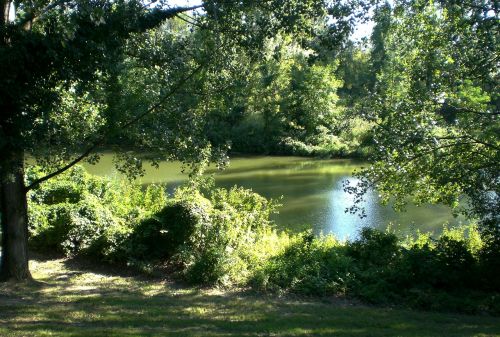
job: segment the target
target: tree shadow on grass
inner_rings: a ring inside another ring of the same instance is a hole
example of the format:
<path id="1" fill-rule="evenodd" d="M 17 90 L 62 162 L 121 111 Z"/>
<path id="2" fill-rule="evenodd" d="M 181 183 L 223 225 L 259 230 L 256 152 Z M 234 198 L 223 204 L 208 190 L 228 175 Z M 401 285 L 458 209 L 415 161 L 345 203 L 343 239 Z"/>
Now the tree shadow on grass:
<path id="1" fill-rule="evenodd" d="M 41 282 L 37 284 L 26 284 L 15 287 L 0 284 L 0 336 L 33 336 L 53 334 L 59 336 L 376 336 L 442 336 L 444 332 L 451 336 L 473 336 L 481 333 L 486 336 L 500 333 L 499 320 L 491 317 L 440 314 L 391 309 L 341 305 L 312 300 L 260 296 L 203 289 L 172 287 L 170 282 L 92 271 L 76 266 L 65 260 L 34 261 L 34 272 Z"/>

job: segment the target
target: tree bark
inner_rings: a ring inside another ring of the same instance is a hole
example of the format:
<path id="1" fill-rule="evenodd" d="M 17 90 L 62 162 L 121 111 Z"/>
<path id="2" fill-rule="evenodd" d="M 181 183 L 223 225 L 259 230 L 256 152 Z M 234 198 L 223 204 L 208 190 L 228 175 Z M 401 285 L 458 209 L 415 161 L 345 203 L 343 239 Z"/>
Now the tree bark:
<path id="1" fill-rule="evenodd" d="M 24 181 L 24 156 L 22 152 L 20 153 L 12 153 L 3 158 L 0 169 L 0 200 L 2 239 L 2 247 L 0 267 L 0 281 L 12 280 L 19 281 L 27 280 L 31 279 L 28 263 L 28 220 L 26 191 Z"/>

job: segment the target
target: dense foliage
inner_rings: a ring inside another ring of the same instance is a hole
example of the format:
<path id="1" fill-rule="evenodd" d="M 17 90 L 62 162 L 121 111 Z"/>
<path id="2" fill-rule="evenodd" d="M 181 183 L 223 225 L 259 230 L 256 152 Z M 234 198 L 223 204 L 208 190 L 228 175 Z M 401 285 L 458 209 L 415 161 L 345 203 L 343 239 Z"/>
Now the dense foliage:
<path id="1" fill-rule="evenodd" d="M 358 118 L 350 118 L 345 107 L 339 100 L 337 91 L 342 85 L 342 80 L 338 79 L 335 73 L 337 67 L 334 58 L 329 62 L 318 59 L 316 51 L 302 47 L 288 36 L 278 36 L 267 41 L 265 48 L 266 53 L 260 59 L 252 61 L 244 57 L 240 57 L 240 65 L 244 66 L 244 77 L 240 77 L 231 97 L 223 101 L 212 111 L 207 131 L 214 143 L 229 142 L 232 151 L 239 153 L 270 154 L 291 154 L 307 156 L 338 157 L 362 155 L 362 147 L 366 142 L 369 124 Z"/>
<path id="2" fill-rule="evenodd" d="M 375 163 L 361 174 L 366 181 L 358 191 L 362 193 L 369 187 L 375 187 L 386 202 L 392 197 L 397 207 L 402 209 L 411 196 L 416 203 L 430 202 L 446 204 L 456 208 L 470 216 L 478 217 L 498 228 L 500 209 L 500 178 L 499 105 L 498 57 L 499 7 L 495 2 L 470 0 L 458 2 L 454 1 L 395 1 L 392 8 L 388 5 L 379 14 L 378 28 L 374 32 L 377 61 L 376 78 L 371 97 L 365 101 L 364 117 L 376 124 L 373 134 L 377 145 Z"/>
<path id="3" fill-rule="evenodd" d="M 481 235 L 475 225 L 456 229 L 445 229 L 441 237 L 434 239 L 428 234 L 420 234 L 400 240 L 395 234 L 365 228 L 356 241 L 340 242 L 331 236 L 315 237 L 310 232 L 294 235 L 275 232 L 269 217 L 277 205 L 250 191 L 241 188 L 223 189 L 211 189 L 202 193 L 190 186 L 180 188 L 169 198 L 162 187 L 151 185 L 145 189 L 137 185 L 124 184 L 111 179 L 94 177 L 77 168 L 30 193 L 30 242 L 34 248 L 59 251 L 69 256 L 81 256 L 103 262 L 128 265 L 150 273 L 167 273 L 190 283 L 201 285 L 244 286 L 250 285 L 259 290 L 306 295 L 355 297 L 371 303 L 397 303 L 425 309 L 499 313 L 499 279 L 500 261 L 498 236 Z M 33 178 L 38 173 L 34 171 L 28 175 Z"/>
<path id="4" fill-rule="evenodd" d="M 268 250 L 274 249 L 271 241 L 278 240 L 278 235 L 272 229 L 269 217 L 277 205 L 250 191 L 235 187 L 229 190 L 215 189 L 204 195 L 189 186 L 178 188 L 173 196 L 168 197 L 163 186 L 151 185 L 144 189 L 140 186 L 106 178 L 91 176 L 78 166 L 30 193 L 30 243 L 36 249 L 50 251 L 58 251 L 68 256 L 85 256 L 103 261 L 133 265 L 143 270 L 153 270 L 161 267 L 178 273 L 186 280 L 197 283 L 209 283 L 232 284 L 246 280 L 255 264 L 264 259 Z M 36 178 L 38 172 L 34 170 L 28 173 L 28 181 Z"/>
<path id="5" fill-rule="evenodd" d="M 152 185 L 144 189 L 139 185 L 91 176 L 82 167 L 75 167 L 63 176 L 30 193 L 28 197 L 29 201 L 30 242 L 34 247 L 44 250 L 62 252 L 69 256 L 88 254 L 101 259 L 111 259 L 118 251 L 117 247 L 129 233 L 134 224 L 158 212 L 167 203 L 167 195 L 162 187 Z M 28 182 L 43 174 L 35 167 L 26 174 Z"/>
<path id="6" fill-rule="evenodd" d="M 490 311 L 498 314 L 500 308 L 498 298 L 498 265 L 494 267 L 481 257 L 496 245 L 481 240 L 476 226 L 461 229 L 445 230 L 441 237 L 433 239 L 427 234 L 422 234 L 400 241 L 396 235 L 366 228 L 362 231 L 358 240 L 352 242 L 340 243 L 331 237 L 317 238 L 304 234 L 295 237 L 282 254 L 272 257 L 262 270 L 258 271 L 254 280 L 261 289 L 286 291 L 299 294 L 322 295 L 349 295 L 374 303 L 405 303 L 413 307 L 424 309 L 470 312 Z"/>
<path id="7" fill-rule="evenodd" d="M 291 0 L 237 1 L 205 0 L 199 5 L 189 7 L 175 6 L 169 1 L 154 1 L 147 4 L 140 0 L 58 1 L 20 1 L 0 0 L 0 153 L 0 200 L 3 252 L 1 256 L 0 279 L 29 279 L 27 244 L 27 212 L 26 192 L 84 160 L 94 163 L 99 159 L 98 147 L 113 146 L 119 150 L 116 167 L 131 176 L 142 174 L 142 163 L 140 158 L 129 155 L 129 140 L 142 150 L 149 150 L 152 161 L 176 159 L 193 164 L 201 161 L 223 159 L 224 145 L 213 143 L 204 128 L 207 117 L 222 98 L 232 91 L 225 87 L 233 78 L 238 61 L 233 57 L 245 53 L 254 58 L 260 57 L 265 43 L 275 35 L 292 36 L 303 43 L 321 26 L 330 37 L 345 38 L 360 0 L 343 2 Z M 24 178 L 25 154 L 30 154 L 47 173 L 25 186 Z M 187 23 L 182 29 L 175 28 L 174 17 Z M 162 31 L 154 31 L 163 24 L 167 27 Z"/>
<path id="8" fill-rule="evenodd" d="M 133 147 L 148 151 L 151 157 L 158 156 L 157 151 L 164 155 L 165 149 L 159 142 L 166 142 L 166 137 L 175 137 L 167 140 L 178 145 L 167 151 L 186 151 L 182 157 L 201 160 L 191 148 L 210 148 L 216 154 L 221 152 L 214 149 L 228 150 L 234 153 L 311 155 L 327 157 L 365 155 L 370 136 L 368 132 L 371 124 L 356 116 L 350 115 L 337 95 L 337 89 L 343 84 L 336 74 L 336 58 L 318 57 L 318 51 L 303 46 L 302 41 L 284 33 L 264 40 L 259 51 L 249 51 L 241 46 L 232 44 L 224 33 L 215 36 L 203 30 L 193 28 L 182 20 L 172 20 L 167 24 L 147 34 L 134 35 L 129 41 L 127 48 L 127 57 L 119 76 L 120 84 L 125 90 L 120 98 L 115 98 L 116 109 L 122 111 L 139 106 L 150 106 L 161 99 L 162 94 L 172 85 L 172 76 L 188 73 L 192 64 L 203 64 L 205 68 L 194 76 L 187 84 L 189 90 L 180 90 L 169 97 L 168 108 L 160 109 L 150 116 L 145 116 L 137 131 L 134 125 L 113 138 L 109 145 Z M 146 132 L 156 136 L 144 141 L 140 132 Z M 204 64 L 208 58 L 213 58 L 213 53 L 221 54 L 208 65 Z M 181 155 L 172 153 L 172 158 Z"/>

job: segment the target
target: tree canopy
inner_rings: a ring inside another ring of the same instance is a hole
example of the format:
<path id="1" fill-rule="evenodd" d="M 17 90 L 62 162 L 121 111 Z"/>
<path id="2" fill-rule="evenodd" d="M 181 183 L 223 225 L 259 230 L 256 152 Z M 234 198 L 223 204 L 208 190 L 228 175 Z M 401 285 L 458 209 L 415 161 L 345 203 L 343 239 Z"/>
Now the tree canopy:
<path id="1" fill-rule="evenodd" d="M 498 3 L 485 1 L 416 1 L 395 1 L 391 11 L 392 18 L 390 24 L 384 19 L 377 22 L 377 27 L 382 24 L 386 33 L 376 55 L 384 55 L 384 62 L 378 64 L 377 78 L 374 89 L 363 110 L 365 116 L 376 124 L 374 136 L 378 149 L 374 164 L 360 174 L 364 181 L 357 189 L 359 197 L 369 186 L 374 186 L 386 202 L 394 197 L 396 207 L 401 208 L 411 199 L 417 203 L 431 202 L 450 205 L 471 216 L 486 219 L 498 218 L 500 211 L 500 181 L 499 177 L 500 145 L 498 55 L 499 12 Z M 373 36 L 380 40 L 380 29 L 376 28 Z"/>

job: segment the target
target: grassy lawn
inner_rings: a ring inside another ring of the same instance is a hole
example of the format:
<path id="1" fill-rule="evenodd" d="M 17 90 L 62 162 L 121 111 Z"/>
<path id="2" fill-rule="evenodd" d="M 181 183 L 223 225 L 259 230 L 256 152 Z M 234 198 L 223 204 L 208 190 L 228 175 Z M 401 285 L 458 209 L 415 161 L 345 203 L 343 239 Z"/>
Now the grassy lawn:
<path id="1" fill-rule="evenodd" d="M 168 282 L 142 279 L 130 276 L 121 276 L 100 270 L 86 268 L 63 259 L 32 261 L 31 268 L 38 283 L 18 285 L 0 284 L 0 336 L 235 336 L 500 336 L 500 318 L 421 312 L 407 310 L 370 307 L 334 300 L 280 298 L 272 296 L 260 296 L 180 287 Z"/>

